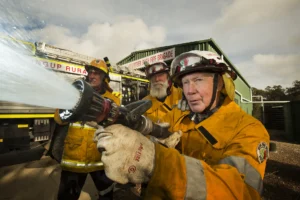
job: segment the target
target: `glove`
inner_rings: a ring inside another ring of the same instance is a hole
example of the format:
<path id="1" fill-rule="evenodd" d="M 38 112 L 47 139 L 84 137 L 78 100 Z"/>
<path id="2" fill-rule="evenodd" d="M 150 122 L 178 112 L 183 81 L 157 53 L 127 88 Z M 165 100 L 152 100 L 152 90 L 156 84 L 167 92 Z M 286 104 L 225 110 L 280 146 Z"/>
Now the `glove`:
<path id="1" fill-rule="evenodd" d="M 165 139 L 157 139 L 159 142 L 165 145 L 170 148 L 175 148 L 176 146 L 179 142 L 182 135 L 182 131 L 179 130 L 178 132 L 175 132 L 167 138 Z"/>
<path id="2" fill-rule="evenodd" d="M 184 98 L 180 100 L 179 100 L 177 105 L 178 109 L 182 111 L 186 111 L 190 110 L 189 107 L 189 106 L 185 98 Z"/>
<path id="3" fill-rule="evenodd" d="M 162 143 L 163 144 L 167 147 L 171 148 L 175 148 L 175 147 L 179 142 L 182 135 L 182 133 L 183 132 L 180 131 L 176 132 L 172 134 L 166 138 L 163 139 L 154 137 L 150 139 L 153 140 L 156 142 Z M 164 128 L 167 129 L 171 126 L 169 125 L 171 124 L 164 122 L 160 123 L 157 123 L 158 126 L 159 124 L 159 126 Z"/>
<path id="4" fill-rule="evenodd" d="M 124 184 L 129 182 L 137 184 L 142 183 L 148 182 L 150 178 L 154 168 L 154 162 L 155 150 L 154 143 L 140 133 L 136 131 L 124 126 L 120 124 L 115 124 L 105 128 L 101 127 L 98 128 L 95 133 L 94 140 L 97 144 L 98 150 L 102 152 L 102 157 L 101 159 L 104 165 L 104 169 L 107 176 L 112 180 L 119 183 Z"/>

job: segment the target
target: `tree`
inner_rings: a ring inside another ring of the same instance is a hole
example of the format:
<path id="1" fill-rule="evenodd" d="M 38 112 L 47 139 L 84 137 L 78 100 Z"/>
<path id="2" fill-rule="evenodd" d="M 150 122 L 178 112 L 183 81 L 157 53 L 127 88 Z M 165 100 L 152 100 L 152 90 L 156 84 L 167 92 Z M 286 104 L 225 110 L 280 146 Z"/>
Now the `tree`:
<path id="1" fill-rule="evenodd" d="M 288 96 L 290 100 L 300 100 L 300 81 L 296 80 L 293 82 L 293 86 L 289 88 L 286 89 L 287 96 Z"/>
<path id="2" fill-rule="evenodd" d="M 266 97 L 268 101 L 278 101 L 287 100 L 288 98 L 286 94 L 285 93 L 285 89 L 280 85 L 274 85 L 273 87 L 267 86 L 265 89 L 266 93 Z"/>
<path id="3" fill-rule="evenodd" d="M 255 97 L 255 95 L 259 96 L 260 95 L 264 97 L 266 96 L 266 91 L 261 89 L 258 89 L 253 87 L 252 90 L 252 95 L 254 95 Z"/>

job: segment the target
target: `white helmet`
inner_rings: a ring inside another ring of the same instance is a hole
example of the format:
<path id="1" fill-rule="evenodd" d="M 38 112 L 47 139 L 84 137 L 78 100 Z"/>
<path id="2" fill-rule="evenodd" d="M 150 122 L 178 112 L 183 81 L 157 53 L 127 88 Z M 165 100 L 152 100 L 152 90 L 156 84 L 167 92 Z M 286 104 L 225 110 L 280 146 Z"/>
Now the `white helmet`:
<path id="1" fill-rule="evenodd" d="M 144 63 L 146 67 L 145 70 L 146 77 L 149 79 L 154 75 L 160 73 L 165 72 L 169 72 L 170 69 L 166 63 L 162 61 L 158 62 L 157 62 L 150 64 L 146 63 L 146 62 Z"/>
<path id="2" fill-rule="evenodd" d="M 223 74 L 227 72 L 234 80 L 236 77 L 235 73 L 231 70 L 221 56 L 213 52 L 208 51 L 204 51 L 194 50 L 184 53 L 183 53 L 178 56 L 172 61 L 171 66 L 171 75 L 172 79 L 176 84 L 181 85 L 181 77 L 186 74 L 197 71 L 200 72 L 209 72 Z"/>

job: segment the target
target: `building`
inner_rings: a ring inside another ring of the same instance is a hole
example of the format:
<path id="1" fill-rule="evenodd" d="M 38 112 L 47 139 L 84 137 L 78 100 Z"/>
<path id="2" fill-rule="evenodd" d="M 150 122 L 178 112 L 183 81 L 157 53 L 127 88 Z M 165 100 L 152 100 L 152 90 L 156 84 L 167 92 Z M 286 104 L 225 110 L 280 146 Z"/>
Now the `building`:
<path id="1" fill-rule="evenodd" d="M 235 97 L 235 101 L 241 106 L 243 110 L 252 115 L 253 104 L 248 102 L 252 102 L 252 92 L 251 87 L 235 66 L 233 65 L 229 59 L 220 48 L 213 39 L 208 39 L 186 43 L 177 44 L 168 46 L 164 46 L 155 48 L 142 50 L 133 52 L 129 55 L 117 63 L 117 65 L 121 65 L 129 70 L 143 70 L 145 66 L 143 65 L 144 61 L 146 61 L 150 64 L 157 61 L 164 61 L 168 64 L 171 64 L 172 60 L 179 54 L 193 50 L 203 50 L 216 52 L 218 54 L 223 56 L 225 61 L 231 68 L 231 69 L 235 71 L 238 77 L 235 81 L 236 91 Z"/>

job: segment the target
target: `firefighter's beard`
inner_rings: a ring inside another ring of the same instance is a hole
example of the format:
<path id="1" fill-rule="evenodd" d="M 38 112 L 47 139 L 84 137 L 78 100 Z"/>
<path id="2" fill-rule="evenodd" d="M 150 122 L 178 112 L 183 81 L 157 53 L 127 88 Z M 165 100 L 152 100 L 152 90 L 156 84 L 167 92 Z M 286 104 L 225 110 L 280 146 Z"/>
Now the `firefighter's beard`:
<path id="1" fill-rule="evenodd" d="M 153 97 L 159 98 L 157 99 L 163 98 L 167 96 L 167 90 L 169 86 L 168 80 L 164 81 L 166 82 L 161 82 L 151 83 L 150 94 Z"/>

